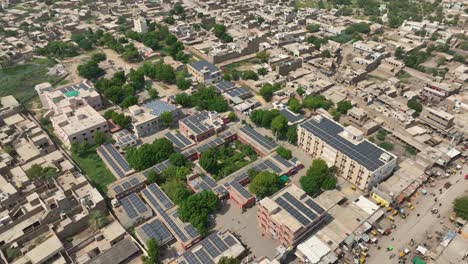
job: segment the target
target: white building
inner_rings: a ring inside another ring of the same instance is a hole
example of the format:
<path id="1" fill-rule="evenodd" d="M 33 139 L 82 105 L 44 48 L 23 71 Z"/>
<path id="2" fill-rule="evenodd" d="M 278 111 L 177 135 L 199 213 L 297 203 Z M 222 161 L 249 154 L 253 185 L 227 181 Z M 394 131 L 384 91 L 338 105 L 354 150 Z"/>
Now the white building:
<path id="1" fill-rule="evenodd" d="M 140 33 L 145 33 L 149 30 L 148 29 L 147 23 L 145 18 L 141 17 L 137 17 L 133 19 L 134 26 L 133 31 Z"/>

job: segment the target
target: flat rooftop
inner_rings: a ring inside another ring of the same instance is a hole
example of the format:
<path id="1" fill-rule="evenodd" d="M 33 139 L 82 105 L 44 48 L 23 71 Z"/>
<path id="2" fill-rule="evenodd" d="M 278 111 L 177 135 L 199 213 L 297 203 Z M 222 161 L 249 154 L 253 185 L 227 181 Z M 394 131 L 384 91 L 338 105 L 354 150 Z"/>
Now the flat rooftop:
<path id="1" fill-rule="evenodd" d="M 386 164 L 380 158 L 382 154 L 387 153 L 390 157 L 389 161 L 395 158 L 394 156 L 383 149 L 365 139 L 355 143 L 340 135 L 345 129 L 339 124 L 324 116 L 320 118 L 311 118 L 298 126 L 302 128 L 316 136 L 326 143 L 328 145 L 334 148 L 347 156 L 366 168 L 370 171 L 374 171 Z"/>

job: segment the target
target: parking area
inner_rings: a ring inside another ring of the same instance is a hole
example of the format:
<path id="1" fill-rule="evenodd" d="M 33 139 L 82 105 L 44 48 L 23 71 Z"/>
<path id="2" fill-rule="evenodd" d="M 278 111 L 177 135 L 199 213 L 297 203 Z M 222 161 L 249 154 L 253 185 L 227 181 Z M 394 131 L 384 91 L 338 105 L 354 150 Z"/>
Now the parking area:
<path id="1" fill-rule="evenodd" d="M 244 212 L 233 203 L 228 201 L 221 211 L 216 216 L 214 230 L 229 230 L 239 238 L 247 249 L 249 253 L 249 257 L 254 257 L 266 256 L 270 258 L 274 257 L 276 254 L 276 249 L 277 245 L 270 239 L 263 237 L 258 226 L 257 215 L 257 210 L 255 206 L 246 210 Z"/>

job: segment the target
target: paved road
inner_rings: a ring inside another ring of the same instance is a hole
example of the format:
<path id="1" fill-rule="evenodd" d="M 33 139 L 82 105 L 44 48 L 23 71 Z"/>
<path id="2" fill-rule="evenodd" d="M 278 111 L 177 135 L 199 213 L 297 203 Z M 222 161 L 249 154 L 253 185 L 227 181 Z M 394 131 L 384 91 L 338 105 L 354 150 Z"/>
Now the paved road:
<path id="1" fill-rule="evenodd" d="M 392 263 L 398 263 L 398 258 L 388 259 L 392 253 L 398 254 L 398 250 L 405 248 L 412 250 L 409 245 L 410 238 L 415 239 L 415 246 L 422 243 L 426 243 L 434 245 L 438 244 L 434 238 L 428 240 L 426 236 L 426 231 L 434 236 L 435 231 L 441 231 L 447 228 L 454 229 L 454 224 L 448 220 L 452 211 L 452 204 L 454 199 L 464 194 L 468 194 L 468 180 L 464 180 L 462 176 L 468 173 L 468 167 L 464 166 L 462 175 L 458 174 L 446 179 L 442 179 L 438 181 L 436 187 L 432 187 L 427 188 L 429 194 L 425 196 L 421 194 L 414 202 L 416 209 L 412 211 L 407 219 L 402 219 L 396 216 L 395 224 L 398 226 L 390 236 L 380 238 L 379 245 L 383 248 L 378 251 L 376 246 L 370 248 L 370 254 L 369 263 L 377 263 L 381 264 Z M 430 212 L 433 207 L 439 209 L 440 218 Z M 393 252 L 388 252 L 384 249 L 389 245 L 391 245 L 395 248 Z M 453 185 L 448 189 L 444 189 L 442 186 L 448 181 Z M 438 202 L 434 202 L 434 197 L 429 193 L 435 193 L 439 197 Z M 443 192 L 439 196 L 439 188 L 443 188 Z M 443 206 L 438 206 L 440 201 Z M 394 241 L 390 241 L 393 236 Z M 420 214 L 419 218 L 416 213 Z"/>

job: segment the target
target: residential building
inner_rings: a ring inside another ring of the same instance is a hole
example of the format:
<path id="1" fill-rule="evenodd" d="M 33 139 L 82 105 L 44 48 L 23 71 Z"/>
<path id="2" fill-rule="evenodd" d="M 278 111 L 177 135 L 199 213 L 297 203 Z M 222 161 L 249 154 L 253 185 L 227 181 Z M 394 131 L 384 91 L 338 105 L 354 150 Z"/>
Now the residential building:
<path id="1" fill-rule="evenodd" d="M 344 178 L 362 190 L 369 190 L 388 177 L 392 172 L 396 165 L 397 157 L 365 139 L 362 132 L 353 126 L 344 127 L 323 115 L 317 115 L 298 126 L 298 144 L 303 150 L 314 158 L 319 158 L 325 160 L 329 166 L 335 166 L 337 169 L 337 175 Z"/>
<path id="2" fill-rule="evenodd" d="M 222 73 L 220 69 L 214 65 L 204 60 L 199 61 L 193 62 L 187 65 L 188 72 L 199 82 L 207 85 L 214 84 L 221 81 L 222 79 Z"/>
<path id="3" fill-rule="evenodd" d="M 89 105 L 84 105 L 75 109 L 68 107 L 61 109 L 61 113 L 54 116 L 50 117 L 55 133 L 62 141 L 65 145 L 70 146 L 74 143 L 88 142 L 90 143 L 94 142 L 94 135 L 98 132 L 102 132 L 105 136 L 110 136 L 108 124 L 106 120 L 93 108 Z"/>
<path id="4" fill-rule="evenodd" d="M 129 107 L 129 111 L 132 118 L 133 131 L 135 132 L 138 137 L 142 137 L 151 135 L 165 128 L 167 126 L 161 121 L 160 117 L 164 112 L 168 112 L 172 114 L 173 122 L 177 122 L 182 116 L 182 111 L 176 106 L 167 102 L 157 99 L 156 100 L 150 101 L 141 105 L 136 105 Z"/>
<path id="5" fill-rule="evenodd" d="M 140 33 L 147 33 L 148 29 L 147 23 L 145 18 L 143 17 L 136 17 L 134 18 L 133 19 L 133 25 L 134 23 L 133 31 Z"/>
<path id="6" fill-rule="evenodd" d="M 262 199 L 258 204 L 258 213 L 257 218 L 259 222 L 259 226 L 263 235 L 275 240 L 285 247 L 295 246 L 303 240 L 310 236 L 317 228 L 323 224 L 327 217 L 327 212 L 300 188 L 294 185 L 290 185 L 272 196 Z"/>
<path id="7" fill-rule="evenodd" d="M 185 118 L 179 120 L 179 130 L 183 135 L 192 140 L 196 142 L 202 141 L 216 134 L 224 129 L 224 123 L 223 119 L 219 116 L 217 112 L 213 111 L 208 111 L 204 110 L 204 111 L 197 112 L 192 115 Z"/>
<path id="8" fill-rule="evenodd" d="M 447 130 L 453 126 L 454 124 L 454 116 L 446 112 L 441 110 L 437 110 L 429 107 L 424 107 L 422 112 L 421 113 L 419 118 L 421 122 L 439 131 L 443 131 Z"/>

